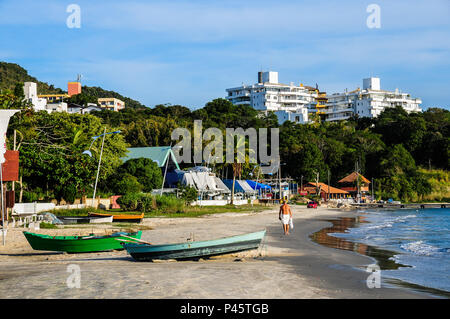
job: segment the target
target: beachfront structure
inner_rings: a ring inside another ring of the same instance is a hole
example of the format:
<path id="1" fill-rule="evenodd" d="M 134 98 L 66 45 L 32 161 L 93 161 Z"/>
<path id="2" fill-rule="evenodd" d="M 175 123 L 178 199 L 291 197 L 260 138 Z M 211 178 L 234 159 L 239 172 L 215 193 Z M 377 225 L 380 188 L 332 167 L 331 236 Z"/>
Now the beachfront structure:
<path id="1" fill-rule="evenodd" d="M 141 158 L 147 158 L 157 163 L 158 167 L 163 168 L 167 167 L 169 171 L 176 169 L 180 169 L 176 159 L 175 155 L 170 146 L 161 146 L 159 147 L 140 147 L 128 148 L 128 154 L 124 157 L 120 159 L 124 162 L 128 161 L 126 160 Z M 169 161 L 169 163 L 165 162 Z"/>
<path id="2" fill-rule="evenodd" d="M 324 111 L 326 121 L 335 121 L 346 120 L 355 115 L 362 117 L 367 117 L 372 118 L 376 117 L 385 109 L 400 106 L 407 112 L 421 112 L 422 110 L 419 105 L 423 102 L 420 99 L 411 97 L 410 94 L 400 92 L 397 88 L 394 92 L 381 90 L 380 79 L 375 77 L 363 79 L 363 89 L 358 88 L 352 92 L 337 93 L 326 96 L 327 100 L 326 107 Z"/>
<path id="3" fill-rule="evenodd" d="M 258 191 L 251 187 L 247 181 L 245 180 L 240 180 L 236 179 L 234 185 L 234 192 L 236 197 L 236 195 L 240 196 L 239 195 L 245 198 L 246 197 L 255 196 L 258 192 Z M 223 182 L 231 191 L 233 187 L 233 179 L 224 179 Z"/>
<path id="4" fill-rule="evenodd" d="M 227 94 L 226 98 L 235 105 L 249 105 L 258 110 L 265 113 L 272 111 L 277 115 L 280 124 L 288 120 L 298 123 L 309 123 L 309 113 L 316 112 L 316 107 L 318 103 L 319 91 L 315 88 L 309 87 L 302 84 L 296 85 L 292 82 L 289 84 L 283 84 L 278 82 L 278 72 L 269 71 L 267 72 L 258 72 L 258 82 L 251 85 L 244 85 L 237 87 L 226 89 Z"/>
<path id="5" fill-rule="evenodd" d="M 352 173 L 348 175 L 337 182 L 340 184 L 340 189 L 347 191 L 353 196 L 356 196 L 358 192 L 358 185 L 360 193 L 365 193 L 369 192 L 370 181 L 362 175 L 356 172 L 352 172 Z"/>
<path id="6" fill-rule="evenodd" d="M 111 110 L 116 111 L 117 111 L 121 110 L 125 108 L 125 102 L 122 101 L 116 98 L 98 98 L 98 103 L 102 108 Z"/>
<path id="7" fill-rule="evenodd" d="M 348 198 L 350 197 L 350 193 L 348 191 L 330 186 L 324 183 L 318 182 L 319 183 L 313 182 L 309 182 L 304 185 L 303 186 L 303 190 L 307 192 L 308 194 L 313 195 L 318 195 L 320 192 L 320 196 L 323 200 L 332 199 L 343 199 Z"/>
<path id="8" fill-rule="evenodd" d="M 179 183 L 183 185 L 195 188 L 199 192 L 199 196 L 203 199 L 222 199 L 222 195 L 231 193 L 230 189 L 224 184 L 222 180 L 213 173 L 209 167 L 197 166 L 184 170 L 175 170 L 172 172 L 167 174 L 166 179 L 169 187 L 177 187 Z"/>

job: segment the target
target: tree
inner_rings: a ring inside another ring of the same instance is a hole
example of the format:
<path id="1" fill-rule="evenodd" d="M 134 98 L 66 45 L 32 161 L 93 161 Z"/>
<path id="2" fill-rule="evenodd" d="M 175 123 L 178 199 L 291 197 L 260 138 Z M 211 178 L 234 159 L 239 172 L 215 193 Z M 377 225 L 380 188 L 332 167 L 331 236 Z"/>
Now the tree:
<path id="1" fill-rule="evenodd" d="M 179 197 L 184 200 L 187 205 L 188 205 L 198 199 L 198 191 L 193 187 L 185 185 L 179 184 L 177 188 L 180 190 L 180 194 Z"/>
<path id="2" fill-rule="evenodd" d="M 138 193 L 142 191 L 143 187 L 139 182 L 137 178 L 138 177 L 136 177 L 130 174 L 126 173 L 122 175 L 121 174 L 120 178 L 114 180 L 113 188 L 116 194 L 120 195 L 124 195 L 130 193 Z"/>
<path id="3" fill-rule="evenodd" d="M 87 106 L 88 103 L 92 103 L 97 104 L 98 101 L 96 97 L 94 96 L 89 95 L 85 93 L 78 93 L 80 94 L 73 95 L 67 99 L 67 102 L 83 106 Z"/>
<path id="4" fill-rule="evenodd" d="M 101 143 L 97 142 L 92 145 L 91 150 L 93 158 L 81 153 L 88 148 L 92 141 L 91 137 L 100 134 L 103 130 L 100 120 L 92 115 L 87 115 L 59 113 L 36 112 L 32 111 L 22 112 L 11 119 L 7 135 L 9 148 L 11 148 L 13 130 L 18 130 L 23 137 L 20 147 L 20 173 L 23 179 L 23 187 L 31 191 L 35 189 L 42 189 L 48 199 L 58 197 L 67 200 L 69 196 L 59 188 L 65 186 L 72 185 L 76 190 L 77 195 L 87 195 L 92 189 L 95 180 L 97 165 L 100 153 Z M 105 139 L 102 161 L 99 179 L 99 188 L 104 189 L 108 177 L 113 174 L 121 163 L 120 158 L 124 156 L 126 151 L 126 145 L 121 134 L 114 134 Z"/>
<path id="5" fill-rule="evenodd" d="M 125 179 L 131 176 L 135 177 L 138 183 L 142 186 L 142 190 L 145 192 L 151 192 L 153 189 L 160 188 L 162 183 L 162 179 L 163 179 L 161 170 L 155 162 L 150 159 L 146 158 L 139 158 L 135 159 L 131 159 L 126 162 L 120 167 L 118 171 L 118 175 L 120 179 Z"/>

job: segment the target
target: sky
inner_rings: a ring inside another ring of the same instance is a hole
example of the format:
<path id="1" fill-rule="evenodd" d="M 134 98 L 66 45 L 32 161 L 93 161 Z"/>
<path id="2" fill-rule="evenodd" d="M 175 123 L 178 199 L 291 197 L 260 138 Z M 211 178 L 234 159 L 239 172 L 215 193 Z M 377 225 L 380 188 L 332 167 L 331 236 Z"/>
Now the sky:
<path id="1" fill-rule="evenodd" d="M 76 80 L 77 74 L 82 74 L 82 84 L 112 90 L 139 101 L 148 106 L 167 103 L 184 105 L 194 109 L 203 107 L 207 102 L 226 95 L 224 89 L 257 82 L 257 71 L 279 71 L 279 82 L 319 86 L 320 90 L 335 93 L 362 87 L 362 79 L 373 76 L 381 77 L 381 89 L 392 90 L 398 89 L 422 100 L 422 108 L 441 107 L 450 109 L 450 0 L 291 1 L 279 0 L 238 1 L 174 0 L 167 1 L 65 0 L 0 0 L 0 60 L 19 64 L 40 80 L 67 90 L 67 82 Z M 67 21 L 72 14 L 66 10 L 71 3 L 80 7 L 80 28 L 68 28 Z M 368 28 L 367 21 L 374 12 L 367 9 L 372 3 L 380 7 L 380 28 Z"/>

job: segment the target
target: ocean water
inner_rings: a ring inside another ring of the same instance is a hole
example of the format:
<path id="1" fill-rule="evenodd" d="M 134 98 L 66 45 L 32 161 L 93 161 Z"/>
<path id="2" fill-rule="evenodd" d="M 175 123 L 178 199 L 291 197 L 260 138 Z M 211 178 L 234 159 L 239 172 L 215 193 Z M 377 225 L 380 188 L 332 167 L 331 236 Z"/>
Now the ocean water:
<path id="1" fill-rule="evenodd" d="M 341 233 L 333 233 L 329 235 L 393 252 L 389 258 L 400 266 L 389 269 L 381 269 L 382 280 L 387 283 L 391 279 L 409 284 L 430 288 L 450 293 L 450 208 L 442 209 L 413 209 L 364 211 L 360 212 L 360 222 L 356 224 L 354 228 L 350 228 Z"/>

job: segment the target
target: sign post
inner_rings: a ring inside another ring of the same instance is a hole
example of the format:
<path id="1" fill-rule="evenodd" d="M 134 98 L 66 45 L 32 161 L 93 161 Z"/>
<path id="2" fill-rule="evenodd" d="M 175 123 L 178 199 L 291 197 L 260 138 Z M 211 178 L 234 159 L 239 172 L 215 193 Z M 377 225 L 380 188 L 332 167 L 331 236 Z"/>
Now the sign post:
<path id="1" fill-rule="evenodd" d="M 6 134 L 10 118 L 16 113 L 21 110 L 0 110 L 0 178 L 1 200 L 1 204 L 2 226 L 2 241 L 4 246 L 6 244 L 5 240 L 5 211 L 3 185 L 3 165 L 5 162 L 5 157 L 4 155 L 6 151 Z"/>

